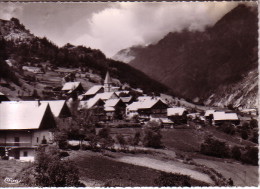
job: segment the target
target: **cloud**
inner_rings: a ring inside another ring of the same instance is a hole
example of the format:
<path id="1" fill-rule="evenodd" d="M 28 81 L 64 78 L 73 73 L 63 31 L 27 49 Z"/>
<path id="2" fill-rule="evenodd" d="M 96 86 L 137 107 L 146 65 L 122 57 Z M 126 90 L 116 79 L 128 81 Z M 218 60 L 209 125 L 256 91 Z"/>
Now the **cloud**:
<path id="1" fill-rule="evenodd" d="M 21 20 L 19 21 L 34 34 L 41 37 L 45 36 L 55 43 L 60 46 L 69 43 L 76 45 L 81 45 L 102 50 L 108 57 L 111 57 L 120 50 L 135 45 L 146 45 L 157 42 L 170 32 L 180 31 L 186 28 L 190 30 L 202 30 L 207 26 L 213 25 L 216 22 L 225 14 L 238 5 L 238 2 L 132 2 L 82 3 L 14 3 L 11 2 L 7 3 L 0 3 L 0 18 L 5 19 L 9 19 L 12 17 L 16 17 Z"/>
<path id="2" fill-rule="evenodd" d="M 180 31 L 186 28 L 190 30 L 203 30 L 207 26 L 212 25 L 217 21 L 225 14 L 235 7 L 239 3 L 235 2 L 166 2 L 156 3 L 122 2 L 117 4 L 117 6 L 108 8 L 93 14 L 91 18 L 88 20 L 90 28 L 84 35 L 80 36 L 73 41 L 76 44 L 80 44 L 84 43 L 88 46 L 100 49 L 105 52 L 106 55 L 110 57 L 120 50 L 131 46 L 140 44 L 145 45 L 156 42 L 168 33 L 172 31 Z"/>
<path id="3" fill-rule="evenodd" d="M 13 17 L 19 17 L 21 14 L 23 10 L 23 8 L 18 4 L 10 2 L 6 3 L 0 3 L 0 18 L 5 20 L 9 20 Z"/>

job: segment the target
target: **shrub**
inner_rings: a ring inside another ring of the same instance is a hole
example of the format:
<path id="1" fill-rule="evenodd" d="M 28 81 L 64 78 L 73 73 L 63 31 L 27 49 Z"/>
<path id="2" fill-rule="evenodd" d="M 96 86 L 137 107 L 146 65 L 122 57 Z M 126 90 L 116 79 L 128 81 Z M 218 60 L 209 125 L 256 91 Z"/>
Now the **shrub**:
<path id="1" fill-rule="evenodd" d="M 191 187 L 190 180 L 191 180 L 189 176 L 179 174 L 175 174 L 162 172 L 160 176 L 154 180 L 155 185 L 159 187 L 174 186 L 180 187 L 187 186 Z"/>
<path id="2" fill-rule="evenodd" d="M 34 173 L 35 181 L 37 186 L 48 187 L 70 187 L 74 186 L 75 187 L 82 186 L 80 182 L 79 181 L 79 172 L 72 162 L 63 160 L 62 162 L 61 160 L 59 151 L 55 148 L 51 148 L 47 149 L 43 148 L 41 148 L 37 151 L 36 160 L 34 164 L 35 168 L 34 167 L 35 175 Z"/>
<path id="3" fill-rule="evenodd" d="M 201 145 L 201 146 L 200 150 L 203 154 L 217 157 L 221 157 L 221 158 L 225 157 L 229 157 L 230 150 L 229 149 L 225 142 L 219 141 L 219 140 L 212 137 L 207 137 Z"/>
<path id="4" fill-rule="evenodd" d="M 144 146 L 149 147 L 156 148 L 160 148 L 162 147 L 162 143 L 161 140 L 162 136 L 161 136 L 160 132 L 157 132 L 151 129 L 146 129 L 144 133 L 144 137 L 143 142 Z"/>
<path id="5" fill-rule="evenodd" d="M 248 139 L 248 134 L 246 130 L 242 130 L 241 133 L 242 140 L 243 139 L 245 140 Z"/>
<path id="6" fill-rule="evenodd" d="M 250 127 L 253 128 L 258 128 L 258 121 L 256 119 L 252 119 L 251 121 L 250 119 Z"/>
<path id="7" fill-rule="evenodd" d="M 250 140 L 251 141 L 257 144 L 258 144 L 258 137 L 259 139 L 258 131 L 254 131 L 253 134 L 253 135 Z"/>
<path id="8" fill-rule="evenodd" d="M 241 151 L 239 147 L 238 146 L 234 146 L 231 151 L 231 154 L 232 158 L 237 159 L 235 160 L 240 160 L 241 158 Z"/>
<path id="9" fill-rule="evenodd" d="M 56 132 L 54 137 L 55 143 L 56 141 L 60 149 L 67 149 L 68 147 L 68 141 L 67 143 L 68 135 L 64 132 Z"/>
<path id="10" fill-rule="evenodd" d="M 256 165 L 258 165 L 258 149 L 257 147 L 253 147 L 247 146 L 244 153 L 241 156 L 241 158 L 242 162 L 251 164 Z"/>
<path id="11" fill-rule="evenodd" d="M 236 130 L 235 129 L 234 125 L 233 125 L 230 123 L 224 122 L 226 123 L 223 123 L 220 127 L 219 125 L 218 130 L 220 130 L 226 133 L 227 134 L 234 135 Z"/>
<path id="12" fill-rule="evenodd" d="M 122 134 L 118 134 L 117 136 L 116 134 L 116 138 L 121 147 L 125 148 L 126 143 L 127 143 L 125 139 Z"/>

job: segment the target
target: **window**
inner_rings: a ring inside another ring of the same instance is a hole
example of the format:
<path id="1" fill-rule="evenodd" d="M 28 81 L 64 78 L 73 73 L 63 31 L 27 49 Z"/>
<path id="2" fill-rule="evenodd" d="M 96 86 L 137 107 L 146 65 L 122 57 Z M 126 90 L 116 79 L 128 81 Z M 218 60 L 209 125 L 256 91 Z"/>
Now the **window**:
<path id="1" fill-rule="evenodd" d="M 45 136 L 43 136 L 42 143 L 43 144 L 47 144 L 47 140 L 46 140 Z"/>
<path id="2" fill-rule="evenodd" d="M 28 156 L 28 152 L 26 151 L 24 151 L 23 154 L 24 157 L 27 157 Z"/>
<path id="3" fill-rule="evenodd" d="M 37 144 L 39 141 L 39 137 L 37 137 Z"/>

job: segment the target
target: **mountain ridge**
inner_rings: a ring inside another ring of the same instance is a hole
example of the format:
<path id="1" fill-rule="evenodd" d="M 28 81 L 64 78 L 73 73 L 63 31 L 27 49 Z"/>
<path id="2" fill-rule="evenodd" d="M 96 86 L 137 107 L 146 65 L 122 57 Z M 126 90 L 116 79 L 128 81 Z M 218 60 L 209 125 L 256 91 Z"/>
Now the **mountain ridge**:
<path id="1" fill-rule="evenodd" d="M 141 70 L 149 76 L 171 88 L 174 93 L 184 98 L 202 103 L 208 102 L 208 98 L 213 94 L 222 93 L 221 86 L 230 85 L 235 85 L 242 80 L 244 75 L 248 75 L 249 71 L 257 71 L 258 50 L 257 45 L 258 31 L 257 7 L 249 7 L 241 4 L 222 17 L 215 25 L 207 28 L 201 32 L 184 30 L 181 32 L 170 32 L 162 39 L 156 43 L 143 48 L 137 52 L 130 52 L 136 56 L 129 64 Z M 244 101 L 239 105 L 252 106 Z M 255 98 L 257 98 L 257 93 L 254 94 Z M 211 101 L 212 104 L 219 104 L 214 102 Z"/>

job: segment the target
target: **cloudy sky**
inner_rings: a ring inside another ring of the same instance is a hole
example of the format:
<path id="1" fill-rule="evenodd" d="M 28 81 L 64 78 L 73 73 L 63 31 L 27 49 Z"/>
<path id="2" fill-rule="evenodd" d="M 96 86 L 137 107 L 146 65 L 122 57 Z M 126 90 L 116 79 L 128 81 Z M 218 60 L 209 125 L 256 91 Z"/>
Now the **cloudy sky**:
<path id="1" fill-rule="evenodd" d="M 45 36 L 59 46 L 69 43 L 76 45 L 82 45 L 97 49 L 101 49 L 109 58 L 122 49 L 135 45 L 145 45 L 154 43 L 171 31 L 180 31 L 185 28 L 192 30 L 203 30 L 206 26 L 214 24 L 217 21 L 225 14 L 237 6 L 238 2 L 159 2 L 148 3 L 132 2 L 115 2 L 105 3 L 101 2 L 97 3 L 88 2 L 82 3 L 50 3 L 0 3 L 0 18 L 8 20 L 13 17 L 18 18 L 22 24 L 34 34 L 41 37 Z"/>

